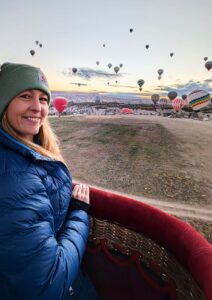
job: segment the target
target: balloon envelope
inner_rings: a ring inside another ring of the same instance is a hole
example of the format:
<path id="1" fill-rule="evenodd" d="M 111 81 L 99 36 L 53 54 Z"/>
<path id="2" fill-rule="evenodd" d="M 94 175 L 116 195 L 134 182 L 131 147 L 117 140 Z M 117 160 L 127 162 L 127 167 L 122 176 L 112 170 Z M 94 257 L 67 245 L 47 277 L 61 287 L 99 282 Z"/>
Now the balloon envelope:
<path id="1" fill-rule="evenodd" d="M 72 72 L 75 74 L 77 72 L 77 68 L 72 68 Z"/>
<path id="2" fill-rule="evenodd" d="M 157 103 L 160 97 L 158 94 L 152 94 L 151 97 L 151 99 L 155 105 Z"/>
<path id="3" fill-rule="evenodd" d="M 175 111 L 180 111 L 186 104 L 186 102 L 181 98 L 175 98 L 172 102 L 172 106 Z"/>
<path id="4" fill-rule="evenodd" d="M 116 65 L 114 68 L 115 73 L 118 73 L 119 69 L 118 65 L 117 67 Z"/>
<path id="5" fill-rule="evenodd" d="M 205 64 L 206 69 L 207 69 L 209 72 L 212 67 L 212 61 L 207 61 Z"/>
<path id="6" fill-rule="evenodd" d="M 110 62 L 108 65 L 108 68 L 111 68 L 112 66 L 112 64 Z"/>
<path id="7" fill-rule="evenodd" d="M 187 96 L 186 94 L 183 94 L 182 97 L 183 100 L 186 100 Z"/>
<path id="8" fill-rule="evenodd" d="M 163 69 L 158 69 L 158 71 L 157 71 L 159 75 L 162 75 L 164 71 Z"/>
<path id="9" fill-rule="evenodd" d="M 137 84 L 140 86 L 138 87 L 142 87 L 145 82 L 143 79 L 139 79 L 137 82 Z"/>
<path id="10" fill-rule="evenodd" d="M 177 92 L 173 91 L 171 91 L 168 93 L 168 97 L 170 100 L 174 100 L 177 96 Z"/>
<path id="11" fill-rule="evenodd" d="M 55 99 L 54 97 L 53 104 L 55 108 L 56 108 L 59 113 L 62 113 L 63 112 L 66 107 L 67 109 L 68 103 L 68 102 L 66 98 L 64 97 L 56 97 Z"/>
<path id="12" fill-rule="evenodd" d="M 30 54 L 33 56 L 35 53 L 35 51 L 34 50 L 30 50 Z"/>
<path id="13" fill-rule="evenodd" d="M 170 105 L 170 103 L 169 99 L 165 98 L 160 98 L 158 101 L 158 105 L 162 107 L 164 107 L 168 105 L 169 103 Z"/>
<path id="14" fill-rule="evenodd" d="M 208 105 L 209 105 L 210 99 L 210 95 L 207 91 L 203 90 L 193 90 L 187 97 L 187 101 L 190 106 L 191 106 L 193 110 L 198 110 Z"/>
<path id="15" fill-rule="evenodd" d="M 121 114 L 133 114 L 133 113 L 132 109 L 128 108 L 122 108 L 121 110 Z"/>

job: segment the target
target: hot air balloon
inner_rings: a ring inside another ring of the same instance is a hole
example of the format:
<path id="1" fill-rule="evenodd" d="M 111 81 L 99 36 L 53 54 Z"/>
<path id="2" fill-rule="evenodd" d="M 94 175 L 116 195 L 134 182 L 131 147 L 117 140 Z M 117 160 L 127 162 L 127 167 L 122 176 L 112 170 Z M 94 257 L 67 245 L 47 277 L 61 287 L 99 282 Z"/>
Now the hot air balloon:
<path id="1" fill-rule="evenodd" d="M 40 42 L 36 40 L 35 42 L 38 46 L 39 43 Z"/>
<path id="2" fill-rule="evenodd" d="M 33 56 L 35 53 L 35 51 L 34 50 L 30 50 L 30 54 Z"/>
<path id="3" fill-rule="evenodd" d="M 107 86 L 108 85 L 111 83 L 107 82 Z"/>
<path id="4" fill-rule="evenodd" d="M 171 57 L 175 54 L 171 52 L 170 54 L 170 58 Z"/>
<path id="5" fill-rule="evenodd" d="M 208 57 L 204 57 L 204 61 L 207 61 L 208 59 Z"/>
<path id="6" fill-rule="evenodd" d="M 108 68 L 111 68 L 112 66 L 112 64 L 110 62 L 108 65 Z"/>
<path id="7" fill-rule="evenodd" d="M 122 108 L 121 110 L 121 114 L 133 114 L 133 113 L 132 109 L 128 108 Z"/>
<path id="8" fill-rule="evenodd" d="M 81 85 L 81 83 L 78 83 L 79 88 Z"/>
<path id="9" fill-rule="evenodd" d="M 163 77 L 159 75 L 158 78 L 159 80 Z"/>
<path id="10" fill-rule="evenodd" d="M 141 92 L 142 88 L 142 87 L 145 82 L 143 79 L 139 79 L 137 82 L 137 84 L 139 85 L 139 89 Z"/>
<path id="11" fill-rule="evenodd" d="M 105 47 L 105 44 L 103 44 L 103 47 Z"/>
<path id="12" fill-rule="evenodd" d="M 72 72 L 75 74 L 77 72 L 77 68 L 72 68 Z"/>
<path id="13" fill-rule="evenodd" d="M 68 105 L 68 102 L 66 98 L 64 97 L 56 97 L 55 99 L 54 97 L 53 104 L 54 106 L 57 110 L 59 114 L 63 112 L 65 108 L 66 109 Z"/>
<path id="14" fill-rule="evenodd" d="M 117 84 L 118 82 L 116 79 L 115 83 Z"/>
<path id="15" fill-rule="evenodd" d="M 210 95 L 207 91 L 203 90 L 195 90 L 188 94 L 187 99 L 188 104 L 192 107 L 192 109 L 196 111 L 199 110 L 204 107 L 208 105 L 209 105 L 210 99 Z"/>
<path id="16" fill-rule="evenodd" d="M 164 97 L 163 97 L 159 99 L 157 104 L 163 109 L 164 107 L 170 104 L 170 103 L 169 99 L 168 99 Z"/>
<path id="17" fill-rule="evenodd" d="M 122 62 L 120 65 L 119 63 L 119 67 L 122 68 L 123 66 Z"/>
<path id="18" fill-rule="evenodd" d="M 186 100 L 187 96 L 186 94 L 183 94 L 182 97 L 183 100 Z"/>
<path id="19" fill-rule="evenodd" d="M 115 73 L 118 73 L 119 69 L 118 65 L 117 67 L 116 65 L 114 68 Z"/>
<path id="20" fill-rule="evenodd" d="M 164 71 L 163 69 L 158 69 L 158 71 L 157 71 L 159 75 L 162 75 Z"/>
<path id="21" fill-rule="evenodd" d="M 98 61 L 96 61 L 96 64 L 99 65 L 101 63 Z"/>
<path id="22" fill-rule="evenodd" d="M 151 97 L 152 102 L 153 100 L 153 102 L 155 106 L 158 101 L 160 97 L 158 94 L 152 94 Z"/>
<path id="23" fill-rule="evenodd" d="M 207 69 L 209 72 L 212 67 L 212 61 L 207 61 L 205 64 L 206 69 Z"/>
<path id="24" fill-rule="evenodd" d="M 42 44 L 39 44 L 40 47 L 42 47 Z"/>
<path id="25" fill-rule="evenodd" d="M 146 47 L 147 50 L 149 47 L 148 43 L 145 47 Z"/>
<path id="26" fill-rule="evenodd" d="M 173 91 L 170 91 L 168 94 L 168 98 L 172 101 L 173 100 L 177 97 L 177 92 Z"/>
<path id="27" fill-rule="evenodd" d="M 130 31 L 131 34 L 133 32 L 133 28 L 130 28 L 129 32 Z"/>
<path id="28" fill-rule="evenodd" d="M 180 111 L 186 104 L 186 102 L 181 98 L 175 98 L 172 102 L 172 106 L 175 111 Z"/>

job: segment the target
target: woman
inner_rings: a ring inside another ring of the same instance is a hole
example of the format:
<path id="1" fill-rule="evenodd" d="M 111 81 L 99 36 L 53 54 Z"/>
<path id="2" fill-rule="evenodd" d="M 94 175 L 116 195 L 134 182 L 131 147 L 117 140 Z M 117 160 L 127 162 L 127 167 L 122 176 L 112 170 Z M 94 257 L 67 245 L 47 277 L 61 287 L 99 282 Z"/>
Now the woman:
<path id="1" fill-rule="evenodd" d="M 72 194 L 72 180 L 59 149 L 57 140 L 47 120 L 48 108 L 51 98 L 49 87 L 45 77 L 41 70 L 32 66 L 19 64 L 6 63 L 1 66 L 0 77 L 0 153 L 1 160 L 0 167 L 0 299 L 27 300 L 55 300 L 69 299 L 69 295 L 75 293 L 70 299 L 78 295 L 72 287 L 77 276 L 88 237 L 89 221 L 87 212 L 89 207 L 89 188 L 85 185 L 76 185 Z M 91 293 L 88 297 L 92 299 L 93 292 L 91 286 Z M 80 272 L 80 280 L 85 279 Z M 87 280 L 85 280 L 86 290 L 88 286 Z"/>

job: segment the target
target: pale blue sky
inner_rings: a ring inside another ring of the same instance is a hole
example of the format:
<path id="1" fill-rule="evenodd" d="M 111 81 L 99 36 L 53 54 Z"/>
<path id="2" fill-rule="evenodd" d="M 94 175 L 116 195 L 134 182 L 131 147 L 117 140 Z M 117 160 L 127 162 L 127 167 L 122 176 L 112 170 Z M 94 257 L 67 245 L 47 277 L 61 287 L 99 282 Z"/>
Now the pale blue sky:
<path id="1" fill-rule="evenodd" d="M 90 91 L 125 92 L 138 92 L 137 79 L 144 79 L 143 94 L 172 89 L 180 90 L 186 92 L 198 85 L 209 90 L 212 86 L 212 69 L 209 73 L 204 66 L 204 56 L 212 61 L 212 20 L 211 16 L 212 6 L 212 0 L 180 0 L 176 1 L 166 0 L 83 0 L 18 0 L 0 0 L 0 64 L 7 61 L 32 64 L 41 67 L 47 75 L 51 89 Z M 82 68 L 82 74 L 88 74 L 92 75 L 89 81 L 83 76 L 66 76 L 62 73 L 68 73 L 68 69 L 73 67 Z M 110 70 L 107 66 L 108 62 L 114 65 L 124 64 L 116 78 L 112 67 Z M 161 80 L 158 80 L 157 70 L 161 68 L 165 70 Z M 35 44 L 35 39 L 43 44 L 42 49 Z M 31 48 L 37 51 L 33 57 L 29 53 Z M 86 84 L 79 87 L 73 83 L 82 83 Z M 170 58 L 169 53 L 174 51 L 174 56 Z M 129 28 L 133 28 L 133 33 L 129 32 Z M 98 71 L 103 71 L 101 78 Z M 144 48 L 149 43 L 149 49 Z M 98 67 L 96 61 L 101 61 Z"/>

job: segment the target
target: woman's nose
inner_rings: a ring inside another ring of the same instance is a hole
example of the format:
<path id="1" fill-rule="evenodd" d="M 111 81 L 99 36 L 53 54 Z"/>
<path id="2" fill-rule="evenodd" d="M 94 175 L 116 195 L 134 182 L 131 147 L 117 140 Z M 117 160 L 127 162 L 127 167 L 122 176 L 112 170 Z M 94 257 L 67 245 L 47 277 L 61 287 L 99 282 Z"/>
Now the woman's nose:
<path id="1" fill-rule="evenodd" d="M 41 111 L 41 105 L 39 97 L 33 97 L 32 102 L 31 108 L 32 110 Z"/>

